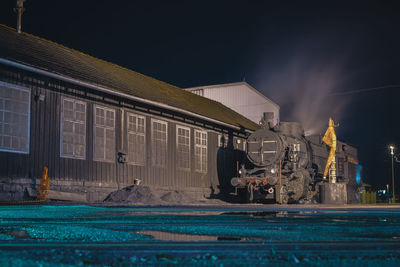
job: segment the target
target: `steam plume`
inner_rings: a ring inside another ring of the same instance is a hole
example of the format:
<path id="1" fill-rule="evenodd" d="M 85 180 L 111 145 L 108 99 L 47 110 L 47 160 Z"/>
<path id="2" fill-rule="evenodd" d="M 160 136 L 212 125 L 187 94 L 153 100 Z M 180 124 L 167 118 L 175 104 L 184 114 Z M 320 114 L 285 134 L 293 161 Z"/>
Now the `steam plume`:
<path id="1" fill-rule="evenodd" d="M 332 93 L 342 89 L 343 85 L 346 80 L 346 76 L 342 69 L 343 64 L 336 60 L 319 62 L 311 56 L 306 57 L 298 57 L 282 67 L 271 70 L 265 69 L 261 72 L 265 73 L 256 85 L 266 96 L 270 97 L 280 105 L 281 121 L 296 121 L 301 123 L 307 135 L 318 134 L 322 133 L 326 129 L 329 117 L 333 118 L 335 122 L 340 122 L 346 109 L 347 100 L 338 96 L 332 95 Z"/>

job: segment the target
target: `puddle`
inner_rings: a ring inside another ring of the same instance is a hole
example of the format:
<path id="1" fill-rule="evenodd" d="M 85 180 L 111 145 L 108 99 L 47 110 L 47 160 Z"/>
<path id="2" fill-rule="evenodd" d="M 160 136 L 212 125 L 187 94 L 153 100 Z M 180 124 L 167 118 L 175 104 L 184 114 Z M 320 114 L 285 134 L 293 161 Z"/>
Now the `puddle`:
<path id="1" fill-rule="evenodd" d="M 140 210 L 136 211 L 132 211 L 128 210 L 128 211 L 121 209 L 122 210 L 112 211 L 102 211 L 96 212 L 94 216 L 97 218 L 100 217 L 118 217 L 122 216 L 124 217 L 143 216 L 147 216 L 172 215 L 170 216 L 176 215 L 183 216 L 188 215 L 186 216 L 195 215 L 202 216 L 221 215 L 224 213 L 220 211 L 190 211 L 168 210 L 164 211 L 160 210 L 148 210 L 144 211 Z"/>
<path id="2" fill-rule="evenodd" d="M 24 239 L 31 238 L 31 237 L 27 231 L 23 230 L 24 231 L 10 231 L 0 232 L 2 234 L 8 235 L 14 237 Z"/>
<path id="3" fill-rule="evenodd" d="M 222 215 L 239 216 L 243 216 L 262 217 L 282 217 L 293 216 L 297 215 L 310 214 L 311 213 L 305 213 L 297 211 L 263 211 L 259 212 L 253 211 L 255 212 L 225 212 L 220 214 Z"/>
<path id="4" fill-rule="evenodd" d="M 135 234 L 140 234 L 146 236 L 147 236 L 155 240 L 166 241 L 240 241 L 259 240 L 263 240 L 260 238 L 250 238 L 246 237 L 228 236 L 221 236 L 205 235 L 201 235 L 183 234 L 170 232 L 160 231 L 148 230 L 150 231 L 144 231 L 138 232 Z"/>
<path id="5" fill-rule="evenodd" d="M 137 232 L 137 234 L 140 234 L 148 236 L 152 238 L 152 239 L 164 241 L 218 241 L 218 236 L 199 235 L 181 234 L 169 232 L 157 231 L 143 231 L 141 232 Z"/>

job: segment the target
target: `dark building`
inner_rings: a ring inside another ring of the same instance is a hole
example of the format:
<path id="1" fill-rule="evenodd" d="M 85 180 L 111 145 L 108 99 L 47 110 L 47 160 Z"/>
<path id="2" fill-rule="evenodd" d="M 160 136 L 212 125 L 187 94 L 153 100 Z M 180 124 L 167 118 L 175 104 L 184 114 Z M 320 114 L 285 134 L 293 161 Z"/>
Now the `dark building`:
<path id="1" fill-rule="evenodd" d="M 225 169 L 235 169 L 235 161 L 230 153 L 225 153 L 224 142 L 220 141 L 222 135 L 228 137 L 227 145 L 232 152 L 234 147 L 242 149 L 247 134 L 258 128 L 256 124 L 218 102 L 185 91 L 177 87 L 44 39 L 24 33 L 17 33 L 15 29 L 0 24 L 0 188 L 2 200 L 21 199 L 26 195 L 26 188 L 34 188 L 35 180 L 39 178 L 44 167 L 48 167 L 52 190 L 79 193 L 89 201 L 102 200 L 110 192 L 134 183 L 135 178 L 144 184 L 166 188 L 183 188 L 194 193 L 205 194 L 218 191 L 226 176 Z"/>

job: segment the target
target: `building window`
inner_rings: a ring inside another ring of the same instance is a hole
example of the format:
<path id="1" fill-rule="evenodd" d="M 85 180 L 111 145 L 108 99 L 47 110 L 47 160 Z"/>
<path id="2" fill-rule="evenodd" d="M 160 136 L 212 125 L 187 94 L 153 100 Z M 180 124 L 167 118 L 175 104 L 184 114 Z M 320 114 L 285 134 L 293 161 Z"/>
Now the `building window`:
<path id="1" fill-rule="evenodd" d="M 218 138 L 218 147 L 222 148 L 226 148 L 228 145 L 228 135 L 220 135 L 219 133 Z"/>
<path id="2" fill-rule="evenodd" d="M 176 140 L 177 152 L 176 156 L 177 168 L 181 169 L 190 170 L 190 128 L 185 127 L 181 126 L 177 126 L 176 129 Z"/>
<path id="3" fill-rule="evenodd" d="M 203 131 L 200 131 L 196 130 L 195 133 L 195 169 L 196 171 L 206 173 L 207 171 L 207 132 Z"/>
<path id="4" fill-rule="evenodd" d="M 240 150 L 245 151 L 245 144 L 244 146 L 245 141 L 244 140 L 239 138 L 235 138 L 235 140 L 234 138 L 235 142 L 236 146 L 235 144 L 237 150 Z"/>
<path id="5" fill-rule="evenodd" d="M 152 138 L 152 162 L 154 166 L 158 166 L 161 167 L 166 166 L 167 150 L 167 122 L 158 120 L 152 120 L 154 119 L 151 120 L 152 130 L 151 134 Z"/>
<path id="6" fill-rule="evenodd" d="M 0 82 L 0 151 L 3 151 L 29 154 L 30 123 L 30 90 L 28 89 Z"/>
<path id="7" fill-rule="evenodd" d="M 85 159 L 86 155 L 86 103 L 81 101 L 73 100 L 75 99 L 62 98 L 62 110 L 61 114 L 62 118 L 61 127 L 61 149 L 60 153 L 61 157 L 75 158 L 80 159 Z"/>
<path id="8" fill-rule="evenodd" d="M 94 111 L 94 160 L 98 161 L 115 162 L 115 110 L 100 106 L 96 105 L 95 104 Z"/>
<path id="9" fill-rule="evenodd" d="M 127 113 L 127 128 L 128 150 L 128 162 L 141 165 L 145 164 L 146 155 L 145 142 L 145 117 L 130 113 Z"/>
<path id="10" fill-rule="evenodd" d="M 197 95 L 204 96 L 204 89 L 195 89 L 197 90 L 192 90 L 191 92 Z"/>

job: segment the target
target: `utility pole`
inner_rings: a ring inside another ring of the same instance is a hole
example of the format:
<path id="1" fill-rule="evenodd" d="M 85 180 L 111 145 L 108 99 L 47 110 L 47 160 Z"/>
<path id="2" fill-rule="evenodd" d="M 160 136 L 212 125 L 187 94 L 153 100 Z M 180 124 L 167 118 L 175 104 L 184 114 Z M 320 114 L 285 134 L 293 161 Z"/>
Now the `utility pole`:
<path id="1" fill-rule="evenodd" d="M 395 203 L 395 191 L 394 174 L 394 147 L 392 144 L 390 147 L 389 145 L 391 157 L 392 169 L 392 190 L 393 194 L 392 199 L 392 203 Z"/>

